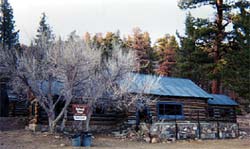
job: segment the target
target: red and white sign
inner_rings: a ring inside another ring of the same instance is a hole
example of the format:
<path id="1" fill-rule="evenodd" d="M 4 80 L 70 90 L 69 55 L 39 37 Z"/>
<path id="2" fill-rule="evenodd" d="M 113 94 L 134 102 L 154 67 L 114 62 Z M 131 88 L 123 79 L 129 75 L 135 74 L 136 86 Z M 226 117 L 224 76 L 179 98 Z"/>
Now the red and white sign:
<path id="1" fill-rule="evenodd" d="M 74 115 L 73 116 L 74 120 L 85 120 L 87 119 L 88 107 L 87 105 L 83 104 L 72 104 L 73 112 Z"/>

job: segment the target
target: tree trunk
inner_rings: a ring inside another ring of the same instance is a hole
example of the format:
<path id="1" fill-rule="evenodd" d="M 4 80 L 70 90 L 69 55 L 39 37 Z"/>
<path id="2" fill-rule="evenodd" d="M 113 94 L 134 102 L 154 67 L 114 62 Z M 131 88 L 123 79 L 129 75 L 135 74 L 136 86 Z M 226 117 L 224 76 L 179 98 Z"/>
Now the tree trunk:
<path id="1" fill-rule="evenodd" d="M 212 92 L 213 94 L 217 94 L 220 93 L 220 78 L 217 66 L 215 65 L 217 65 L 220 58 L 220 54 L 221 46 L 223 39 L 223 23 L 222 25 L 223 19 L 223 0 L 216 0 L 216 4 L 217 14 L 216 19 L 217 31 L 217 35 L 215 39 L 214 52 L 214 61 L 215 67 L 213 71 L 214 79 L 212 81 Z"/>
<path id="2" fill-rule="evenodd" d="M 50 111 L 50 113 L 48 115 L 49 127 L 50 133 L 54 133 L 55 131 L 56 124 L 55 119 L 55 115 L 54 111 Z"/>
<path id="3" fill-rule="evenodd" d="M 61 124 L 61 128 L 60 128 L 62 132 L 64 129 L 66 124 L 67 118 L 67 110 L 65 110 L 63 119 Z"/>
<path id="4" fill-rule="evenodd" d="M 89 127 L 90 124 L 90 120 L 92 115 L 92 108 L 90 107 L 88 112 L 87 117 L 85 124 L 85 130 L 87 133 L 90 129 L 90 125 Z"/>
<path id="5" fill-rule="evenodd" d="M 219 94 L 220 93 L 219 90 L 219 86 L 221 85 L 217 84 L 221 81 L 220 80 L 216 78 L 217 79 L 212 80 L 212 94 Z"/>
<path id="6" fill-rule="evenodd" d="M 54 133 L 55 131 L 56 124 L 55 123 L 53 119 L 51 118 L 49 118 L 49 129 L 50 133 Z"/>

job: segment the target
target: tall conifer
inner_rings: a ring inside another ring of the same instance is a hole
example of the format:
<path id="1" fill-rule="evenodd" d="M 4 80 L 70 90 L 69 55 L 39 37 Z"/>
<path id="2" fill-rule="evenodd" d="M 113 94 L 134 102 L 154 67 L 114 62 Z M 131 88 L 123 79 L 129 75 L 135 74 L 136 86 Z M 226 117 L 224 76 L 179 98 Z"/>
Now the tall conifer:
<path id="1" fill-rule="evenodd" d="M 13 10 L 8 0 L 2 0 L 1 9 L 1 14 L 0 31 L 0 42 L 2 45 L 4 49 L 10 49 L 18 45 L 19 45 L 19 39 L 18 32 L 20 31 L 15 31 L 15 22 L 13 16 Z"/>

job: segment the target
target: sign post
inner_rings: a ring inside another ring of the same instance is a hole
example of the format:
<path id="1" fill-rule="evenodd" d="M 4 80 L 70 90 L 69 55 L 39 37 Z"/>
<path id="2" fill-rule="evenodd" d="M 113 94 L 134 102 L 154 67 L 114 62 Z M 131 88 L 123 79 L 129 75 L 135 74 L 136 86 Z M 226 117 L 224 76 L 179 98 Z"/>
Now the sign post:
<path id="1" fill-rule="evenodd" d="M 74 104 L 72 105 L 73 111 L 73 116 L 74 120 L 82 121 L 87 120 L 88 106 L 85 104 Z"/>

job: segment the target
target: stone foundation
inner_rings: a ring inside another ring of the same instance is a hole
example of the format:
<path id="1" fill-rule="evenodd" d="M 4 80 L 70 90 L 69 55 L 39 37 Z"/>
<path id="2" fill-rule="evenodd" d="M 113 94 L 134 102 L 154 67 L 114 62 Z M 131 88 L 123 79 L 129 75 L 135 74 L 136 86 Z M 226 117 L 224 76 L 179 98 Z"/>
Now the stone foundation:
<path id="1" fill-rule="evenodd" d="M 210 123 L 201 123 L 201 139 L 213 139 L 218 138 L 218 130 L 217 123 L 212 122 Z"/>
<path id="2" fill-rule="evenodd" d="M 198 128 L 198 124 L 194 123 L 181 123 L 177 125 L 178 127 L 178 139 L 193 139 L 198 138 L 198 134 L 199 136 L 198 131 L 199 131 Z"/>
<path id="3" fill-rule="evenodd" d="M 157 123 L 155 124 L 154 124 L 151 126 L 150 133 L 152 136 L 158 136 L 160 138 L 167 138 L 165 139 L 175 138 L 176 136 L 176 128 L 174 123 Z"/>
<path id="4" fill-rule="evenodd" d="M 200 122 L 200 126 L 198 123 L 188 122 L 177 123 L 173 122 L 169 122 L 165 123 L 156 123 L 152 124 L 150 131 L 150 134 L 164 140 L 183 139 L 215 139 L 219 138 L 221 139 L 230 138 L 234 138 L 238 136 L 238 127 L 237 123 L 215 122 Z"/>
<path id="5" fill-rule="evenodd" d="M 235 123 L 219 123 L 219 137 L 223 139 L 226 138 L 234 138 L 238 136 L 239 135 L 238 132 L 238 125 Z"/>

